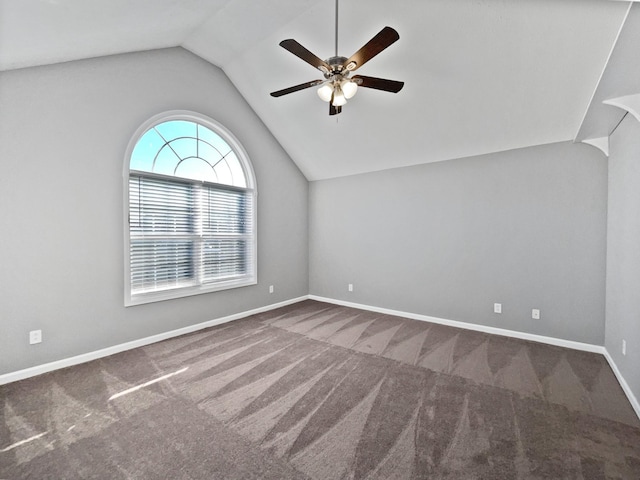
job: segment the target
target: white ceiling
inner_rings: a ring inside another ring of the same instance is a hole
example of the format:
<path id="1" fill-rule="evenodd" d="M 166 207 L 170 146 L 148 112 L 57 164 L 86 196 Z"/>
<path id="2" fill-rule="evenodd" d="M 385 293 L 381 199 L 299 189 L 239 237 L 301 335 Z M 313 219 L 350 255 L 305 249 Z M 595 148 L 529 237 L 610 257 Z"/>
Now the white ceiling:
<path id="1" fill-rule="evenodd" d="M 328 106 L 317 97 L 313 88 L 278 98 L 269 97 L 269 92 L 322 77 L 318 71 L 277 45 L 284 38 L 294 38 L 322 59 L 334 55 L 334 0 L 0 0 L 0 69 L 12 69 L 141 50 L 180 45 L 223 69 L 310 181 L 315 180 L 574 139 L 628 9 L 627 2 L 600 0 L 344 0 L 340 1 L 339 54 L 348 57 L 387 24 L 398 31 L 401 39 L 357 71 L 359 74 L 405 81 L 405 88 L 397 94 L 361 88 L 339 116 L 329 117 Z"/>
<path id="2" fill-rule="evenodd" d="M 614 49 L 608 59 L 606 69 L 603 73 L 586 112 L 582 123 L 576 135 L 576 140 L 580 141 L 597 138 L 607 138 L 618 125 L 626 112 L 619 108 L 608 105 L 604 101 L 635 94 L 640 91 L 640 62 L 638 62 L 638 47 L 640 43 L 640 5 L 630 9 L 624 24 L 624 28 L 619 32 Z"/>

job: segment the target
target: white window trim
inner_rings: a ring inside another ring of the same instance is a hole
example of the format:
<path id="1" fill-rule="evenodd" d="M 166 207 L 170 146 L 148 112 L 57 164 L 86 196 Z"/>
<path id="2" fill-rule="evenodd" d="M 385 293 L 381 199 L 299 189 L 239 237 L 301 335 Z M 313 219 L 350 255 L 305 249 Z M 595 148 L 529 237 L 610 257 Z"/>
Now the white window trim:
<path id="1" fill-rule="evenodd" d="M 224 126 L 211 118 L 195 112 L 183 110 L 176 110 L 158 114 L 152 117 L 138 127 L 128 144 L 125 153 L 123 169 L 123 210 L 124 250 L 123 254 L 124 266 L 124 303 L 125 307 L 185 297 L 257 284 L 257 199 L 258 195 L 253 167 L 248 155 L 244 148 L 235 136 Z M 251 261 L 253 268 L 252 275 L 241 279 L 235 279 L 224 282 L 171 289 L 131 296 L 130 243 L 129 214 L 129 181 L 131 156 L 136 145 L 140 139 L 149 129 L 158 124 L 173 120 L 184 120 L 202 124 L 221 136 L 231 147 L 238 157 L 245 172 L 247 189 L 253 191 L 254 203 L 252 210 L 252 220 L 254 229 Z"/>

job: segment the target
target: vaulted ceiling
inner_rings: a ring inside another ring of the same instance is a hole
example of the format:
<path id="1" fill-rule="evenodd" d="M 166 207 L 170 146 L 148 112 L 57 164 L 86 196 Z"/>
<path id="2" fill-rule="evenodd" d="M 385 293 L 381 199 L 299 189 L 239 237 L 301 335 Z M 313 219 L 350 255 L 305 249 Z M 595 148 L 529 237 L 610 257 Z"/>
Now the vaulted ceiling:
<path id="1" fill-rule="evenodd" d="M 358 70 L 359 74 L 405 81 L 405 88 L 397 94 L 361 88 L 337 116 L 328 116 L 328 105 L 320 100 L 312 88 L 274 99 L 269 92 L 322 77 L 320 72 L 277 45 L 281 40 L 292 37 L 322 59 L 334 56 L 335 1 L 325 0 L 0 0 L 0 69 L 6 70 L 135 51 L 180 46 L 221 67 L 310 181 L 315 180 L 575 139 L 628 9 L 628 2 L 601 0 L 400 0 L 341 0 L 339 7 L 339 55 L 349 57 L 387 24 L 398 31 L 401 39 Z"/>

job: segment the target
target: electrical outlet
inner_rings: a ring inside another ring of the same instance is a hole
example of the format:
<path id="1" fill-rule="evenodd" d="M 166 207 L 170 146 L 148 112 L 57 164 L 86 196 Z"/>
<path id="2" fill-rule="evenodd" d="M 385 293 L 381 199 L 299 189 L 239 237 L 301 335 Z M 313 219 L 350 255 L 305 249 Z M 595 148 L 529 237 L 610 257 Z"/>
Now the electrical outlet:
<path id="1" fill-rule="evenodd" d="M 348 290 L 349 292 L 353 292 L 353 284 L 349 283 L 351 284 L 348 284 Z"/>
<path id="2" fill-rule="evenodd" d="M 275 286 L 271 285 L 269 287 L 269 293 L 272 293 L 270 294 L 274 293 L 274 287 Z"/>
<path id="3" fill-rule="evenodd" d="M 29 331 L 29 343 L 32 344 L 37 344 L 42 342 L 42 331 L 40 330 Z"/>
<path id="4" fill-rule="evenodd" d="M 540 319 L 540 310 L 538 309 L 532 309 L 532 319 Z"/>
<path id="5" fill-rule="evenodd" d="M 626 356 L 626 340 L 622 340 L 622 354 Z"/>
<path id="6" fill-rule="evenodd" d="M 502 304 L 500 303 L 494 303 L 494 313 L 502 314 Z"/>

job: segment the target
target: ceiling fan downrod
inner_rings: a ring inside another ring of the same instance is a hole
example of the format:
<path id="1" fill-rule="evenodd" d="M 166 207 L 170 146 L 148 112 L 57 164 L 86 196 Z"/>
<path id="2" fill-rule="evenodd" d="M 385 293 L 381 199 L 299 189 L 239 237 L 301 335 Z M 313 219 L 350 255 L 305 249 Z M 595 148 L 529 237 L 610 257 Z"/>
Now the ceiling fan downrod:
<path id="1" fill-rule="evenodd" d="M 334 57 L 338 57 L 338 16 L 339 4 L 338 6 L 339 0 L 336 0 L 335 3 L 335 52 Z"/>

